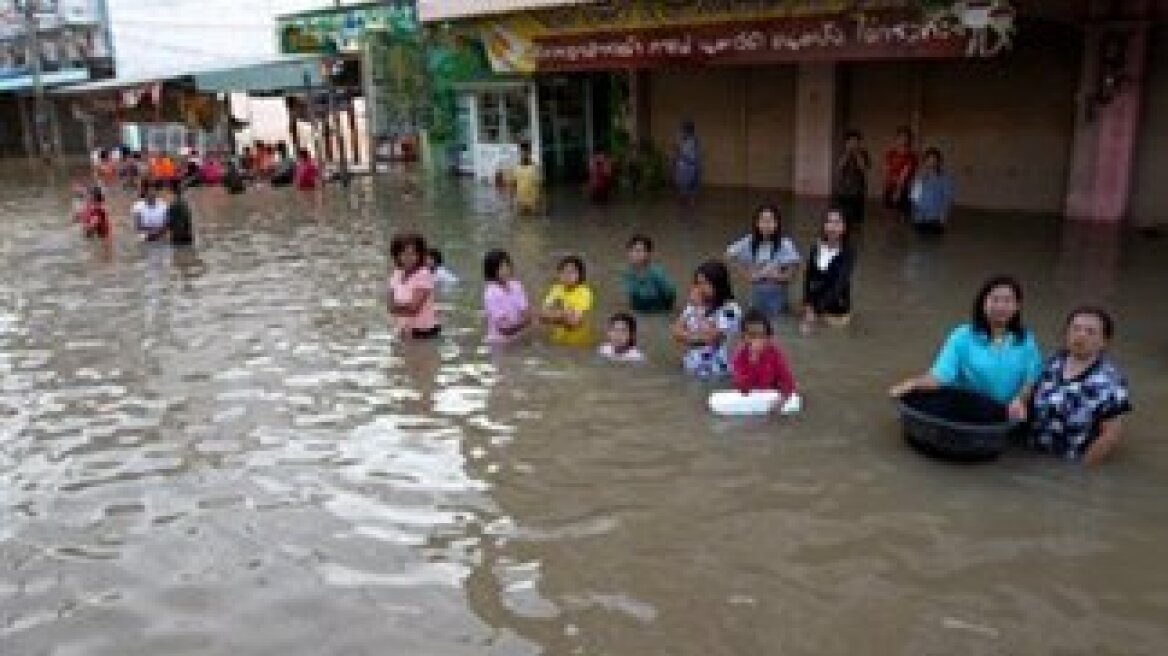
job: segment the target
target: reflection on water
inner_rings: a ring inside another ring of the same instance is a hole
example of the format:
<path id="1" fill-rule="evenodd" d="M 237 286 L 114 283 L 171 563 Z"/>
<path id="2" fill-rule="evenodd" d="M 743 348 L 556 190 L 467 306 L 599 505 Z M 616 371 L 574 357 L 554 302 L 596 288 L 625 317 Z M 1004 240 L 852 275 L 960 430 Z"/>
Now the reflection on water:
<path id="1" fill-rule="evenodd" d="M 743 231 L 757 194 L 714 196 L 689 215 L 667 200 L 595 209 L 563 197 L 551 219 L 515 219 L 491 190 L 472 186 L 359 185 L 351 197 L 312 200 L 265 190 L 242 197 L 196 193 L 199 248 L 180 252 L 137 244 L 123 227 L 112 255 L 80 243 L 66 217 L 66 192 L 8 182 L 0 204 L 0 650 L 5 654 L 845 654 L 1162 653 L 1168 641 L 1168 578 L 1157 557 L 1168 536 L 1163 493 L 1168 456 L 1157 440 L 1165 390 L 1161 274 L 1168 244 L 1094 229 L 1062 229 L 1046 219 L 967 216 L 942 240 L 925 241 L 875 216 L 862 230 L 855 325 L 804 339 L 790 324 L 779 328 L 808 396 L 807 412 L 792 419 L 732 423 L 704 414 L 706 389 L 679 376 L 665 318 L 646 319 L 641 334 L 654 363 L 642 369 L 604 367 L 589 356 L 537 345 L 499 354 L 479 345 L 479 256 L 489 246 L 510 248 L 530 292 L 542 292 L 559 251 L 584 252 L 605 313 L 615 308 L 624 241 L 634 230 L 654 234 L 663 261 L 677 277 Z M 1022 453 L 985 467 L 959 468 L 922 460 L 902 447 L 884 390 L 892 379 L 923 366 L 948 326 L 961 317 L 980 278 L 1005 269 L 1029 281 L 1027 313 L 1049 347 L 1065 309 L 1082 298 L 1106 302 L 1121 316 L 1118 356 L 1132 377 L 1138 405 L 1130 444 L 1108 469 L 1092 474 Z M 443 297 L 446 336 L 436 344 L 398 344 L 389 333 L 382 308 L 388 234 L 407 226 L 428 232 L 466 282 Z M 816 224 L 813 208 L 798 205 L 788 219 L 804 249 Z"/>

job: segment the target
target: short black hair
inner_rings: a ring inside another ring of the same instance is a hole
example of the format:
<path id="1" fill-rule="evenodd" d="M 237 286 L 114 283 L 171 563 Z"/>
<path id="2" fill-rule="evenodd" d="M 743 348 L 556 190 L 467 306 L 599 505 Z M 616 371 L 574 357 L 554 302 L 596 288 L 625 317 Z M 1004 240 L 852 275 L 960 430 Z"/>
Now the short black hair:
<path id="1" fill-rule="evenodd" d="M 483 263 L 484 279 L 488 282 L 498 282 L 499 270 L 504 263 L 514 268 L 512 260 L 508 252 L 501 249 L 494 249 L 485 254 Z"/>
<path id="2" fill-rule="evenodd" d="M 649 236 L 639 233 L 629 238 L 626 245 L 626 249 L 631 249 L 635 246 L 640 245 L 648 252 L 653 252 L 654 248 L 654 244 L 652 240 Z"/>
<path id="3" fill-rule="evenodd" d="M 1105 337 L 1110 340 L 1114 334 L 1114 322 L 1112 316 L 1104 309 L 1098 306 L 1090 305 L 1083 305 L 1077 307 L 1070 312 L 1066 318 L 1065 325 L 1068 326 L 1078 317 L 1083 316 L 1090 316 L 1096 318 L 1100 323 Z"/>
<path id="4" fill-rule="evenodd" d="M 609 317 L 608 324 L 611 325 L 617 323 L 623 323 L 627 328 L 630 337 L 629 341 L 631 345 L 635 346 L 637 342 L 637 320 L 632 314 L 625 312 L 618 312 Z"/>
<path id="5" fill-rule="evenodd" d="M 938 148 L 934 147 L 929 147 L 924 151 L 922 159 L 926 159 L 930 157 L 935 157 L 939 164 L 943 164 L 944 160 L 943 156 L 941 152 Z"/>
<path id="6" fill-rule="evenodd" d="M 751 308 L 746 313 L 742 321 L 742 329 L 744 333 L 749 325 L 760 325 L 764 326 L 765 332 L 768 337 L 773 335 L 773 326 L 770 319 L 765 312 L 757 308 Z"/>
<path id="7" fill-rule="evenodd" d="M 862 140 L 863 138 L 862 132 L 857 129 L 848 129 L 844 134 L 845 141 L 852 139 Z"/>
<path id="8" fill-rule="evenodd" d="M 413 248 L 419 257 L 419 267 L 422 263 L 421 260 L 427 251 L 426 243 L 424 238 L 420 233 L 414 232 L 409 232 L 396 235 L 391 241 L 390 250 L 391 259 L 396 267 L 400 258 L 407 248 Z"/>
<path id="9" fill-rule="evenodd" d="M 1006 287 L 1012 290 L 1019 305 L 1017 313 L 1010 320 L 1007 327 L 1009 332 L 1019 339 L 1025 338 L 1026 331 L 1022 318 L 1021 306 L 1023 299 L 1023 292 L 1021 284 L 1015 277 L 1008 275 L 998 275 L 987 280 L 977 294 L 972 311 L 972 323 L 976 331 L 989 336 L 991 332 L 990 323 L 985 311 L 985 304 L 986 300 L 994 290 L 1000 287 Z"/>
<path id="10" fill-rule="evenodd" d="M 584 283 L 587 279 L 585 263 L 582 258 L 576 255 L 567 255 L 559 259 L 556 270 L 561 272 L 565 266 L 571 265 L 575 267 L 579 275 L 579 282 Z"/>

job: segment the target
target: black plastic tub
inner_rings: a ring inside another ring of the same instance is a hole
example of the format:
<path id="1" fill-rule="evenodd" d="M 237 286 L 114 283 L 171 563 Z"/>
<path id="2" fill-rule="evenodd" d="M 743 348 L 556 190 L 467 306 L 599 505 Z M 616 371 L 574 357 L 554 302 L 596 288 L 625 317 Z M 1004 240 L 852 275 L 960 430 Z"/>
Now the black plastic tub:
<path id="1" fill-rule="evenodd" d="M 909 444 L 924 454 L 941 459 L 964 462 L 975 462 L 995 459 L 1007 448 L 1011 434 L 1017 430 L 1018 423 L 1010 420 L 1006 406 L 980 394 L 955 388 L 942 388 L 937 390 L 911 392 L 900 399 L 899 406 L 905 437 Z"/>

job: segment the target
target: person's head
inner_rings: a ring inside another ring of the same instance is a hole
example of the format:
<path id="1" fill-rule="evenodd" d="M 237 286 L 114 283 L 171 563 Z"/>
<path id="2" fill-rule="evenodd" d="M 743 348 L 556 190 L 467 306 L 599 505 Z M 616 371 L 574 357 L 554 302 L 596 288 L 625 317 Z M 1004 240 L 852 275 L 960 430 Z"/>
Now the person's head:
<path id="1" fill-rule="evenodd" d="M 681 124 L 680 128 L 681 132 L 684 136 L 690 136 L 694 135 L 696 131 L 696 127 L 694 121 L 691 119 L 684 119 Z"/>
<path id="2" fill-rule="evenodd" d="M 716 260 L 710 260 L 699 266 L 695 272 L 693 280 L 695 291 L 705 302 L 706 307 L 711 311 L 721 308 L 725 303 L 733 299 L 733 293 L 728 269 L 723 262 Z"/>
<path id="3" fill-rule="evenodd" d="M 901 126 L 897 128 L 895 142 L 898 147 L 907 149 L 912 147 L 913 135 L 912 129 L 907 126 Z"/>
<path id="4" fill-rule="evenodd" d="M 845 147 L 849 150 L 854 150 L 859 148 L 862 144 L 863 138 L 861 132 L 852 128 L 845 133 Z"/>
<path id="5" fill-rule="evenodd" d="M 276 150 L 281 158 L 287 158 L 289 151 L 289 147 L 286 141 L 279 141 L 276 146 Z"/>
<path id="6" fill-rule="evenodd" d="M 92 186 L 89 191 L 89 200 L 93 203 L 104 203 L 104 192 L 100 186 Z"/>
<path id="7" fill-rule="evenodd" d="M 111 157 L 110 151 L 106 149 L 101 149 L 98 154 L 98 160 L 103 163 L 105 163 L 109 161 Z"/>
<path id="8" fill-rule="evenodd" d="M 975 329 L 983 334 L 990 335 L 1007 331 L 1021 339 L 1026 333 L 1022 319 L 1022 310 L 1023 294 L 1021 285 L 1014 276 L 1002 275 L 989 279 L 982 287 L 975 300 L 972 315 L 972 322 Z"/>
<path id="9" fill-rule="evenodd" d="M 743 336 L 748 347 L 756 351 L 760 350 L 773 338 L 773 325 L 763 310 L 752 308 L 745 314 L 742 324 Z"/>
<path id="10" fill-rule="evenodd" d="M 830 244 L 844 244 L 847 239 L 847 224 L 841 209 L 837 207 L 832 207 L 827 212 L 824 218 L 821 230 L 821 239 Z"/>
<path id="11" fill-rule="evenodd" d="M 532 153 L 531 144 L 527 142 L 520 143 L 520 160 L 522 165 L 530 165 L 532 162 Z"/>
<path id="12" fill-rule="evenodd" d="M 622 352 L 635 347 L 637 343 L 637 322 L 634 316 L 628 313 L 620 312 L 609 317 L 607 334 L 609 342 L 617 352 Z"/>
<path id="13" fill-rule="evenodd" d="M 444 265 L 444 258 L 442 252 L 436 248 L 428 248 L 425 254 L 424 262 L 426 267 L 433 271 Z"/>
<path id="14" fill-rule="evenodd" d="M 1081 306 L 1072 311 L 1067 318 L 1065 326 L 1065 348 L 1074 357 L 1086 360 L 1097 358 L 1109 345 L 1114 333 L 1114 323 L 1110 314 L 1103 309 L 1095 306 Z"/>
<path id="15" fill-rule="evenodd" d="M 939 149 L 931 147 L 924 151 L 923 160 L 923 164 L 926 169 L 935 172 L 940 171 L 943 165 L 943 157 Z"/>
<path id="16" fill-rule="evenodd" d="M 424 255 L 427 249 L 425 239 L 421 234 L 414 232 L 400 234 L 394 237 L 391 243 L 390 250 L 391 258 L 395 267 L 401 269 L 407 273 L 412 273 L 422 266 Z"/>
<path id="17" fill-rule="evenodd" d="M 638 234 L 631 237 L 628 241 L 626 246 L 629 262 L 634 266 L 639 267 L 648 265 L 652 257 L 654 246 L 650 237 L 642 234 Z"/>
<path id="18" fill-rule="evenodd" d="M 763 243 L 770 242 L 774 251 L 778 250 L 782 237 L 781 213 L 777 206 L 771 205 L 763 205 L 756 209 L 752 226 L 751 250 L 757 258 L 758 250 Z"/>
<path id="19" fill-rule="evenodd" d="M 584 261 L 580 257 L 573 255 L 569 255 L 560 259 L 557 265 L 557 278 L 559 283 L 569 288 L 586 282 L 586 270 Z"/>
<path id="20" fill-rule="evenodd" d="M 488 252 L 484 258 L 484 278 L 489 283 L 506 284 L 514 277 L 514 266 L 511 257 L 506 251 L 499 249 L 495 249 Z"/>
<path id="21" fill-rule="evenodd" d="M 156 185 L 148 181 L 142 184 L 140 191 L 140 197 L 148 203 L 153 204 L 158 199 L 158 189 Z"/>
<path id="22" fill-rule="evenodd" d="M 310 154 L 308 150 L 304 148 L 302 148 L 297 151 L 297 155 L 298 159 L 302 161 L 306 161 L 310 159 Z"/>

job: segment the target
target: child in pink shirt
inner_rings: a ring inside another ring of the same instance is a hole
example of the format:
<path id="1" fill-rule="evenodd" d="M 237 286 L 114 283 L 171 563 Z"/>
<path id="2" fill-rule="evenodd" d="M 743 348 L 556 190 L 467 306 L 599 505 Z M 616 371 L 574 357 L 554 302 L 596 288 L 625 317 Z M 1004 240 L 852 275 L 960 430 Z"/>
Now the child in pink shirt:
<path id="1" fill-rule="evenodd" d="M 531 324 L 531 316 L 529 302 L 524 289 L 520 282 L 514 278 L 514 269 L 512 261 L 508 253 L 501 250 L 492 250 L 484 257 L 484 275 L 486 283 L 484 291 L 484 302 L 486 321 L 486 333 L 485 341 L 489 344 L 504 344 L 516 342 L 525 336 Z"/>
<path id="2" fill-rule="evenodd" d="M 394 266 L 389 282 L 389 310 L 396 333 L 418 339 L 436 338 L 442 329 L 437 320 L 433 273 L 423 264 L 426 245 L 424 238 L 415 232 L 396 236 L 391 243 L 391 256 Z"/>

